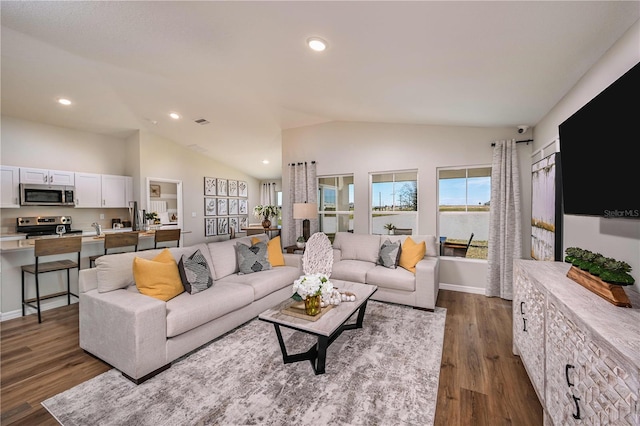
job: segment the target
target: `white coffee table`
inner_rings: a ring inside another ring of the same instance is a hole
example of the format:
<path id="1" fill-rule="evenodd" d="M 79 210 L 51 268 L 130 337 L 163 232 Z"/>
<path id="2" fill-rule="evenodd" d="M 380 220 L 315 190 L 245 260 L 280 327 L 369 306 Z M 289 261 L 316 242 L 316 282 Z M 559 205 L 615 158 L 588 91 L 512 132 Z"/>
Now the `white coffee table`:
<path id="1" fill-rule="evenodd" d="M 277 335 L 285 364 L 302 361 L 309 360 L 316 375 L 325 373 L 326 353 L 328 346 L 345 330 L 362 328 L 367 303 L 372 294 L 377 290 L 377 286 L 343 281 L 332 280 L 333 285 L 342 292 L 346 291 L 355 294 L 356 298 L 355 302 L 342 302 L 325 313 L 316 322 L 284 314 L 280 311 L 293 303 L 291 298 L 265 311 L 258 316 L 259 319 L 273 324 Z M 295 354 L 288 354 L 282 336 L 280 326 L 300 331 L 317 336 L 317 343 L 306 352 Z M 356 323 L 345 324 L 357 310 L 358 312 Z"/>

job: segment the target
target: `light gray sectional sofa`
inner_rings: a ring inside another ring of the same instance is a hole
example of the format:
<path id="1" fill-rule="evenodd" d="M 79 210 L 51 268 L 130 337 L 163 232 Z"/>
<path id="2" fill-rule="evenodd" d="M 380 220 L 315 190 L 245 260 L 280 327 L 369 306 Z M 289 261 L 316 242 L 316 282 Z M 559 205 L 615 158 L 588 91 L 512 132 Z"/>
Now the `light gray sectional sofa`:
<path id="1" fill-rule="evenodd" d="M 436 237 L 432 235 L 412 235 L 411 238 L 417 243 L 424 241 L 426 246 L 426 253 L 423 259 L 417 263 L 415 274 L 401 267 L 394 269 L 388 268 L 377 264 L 381 245 L 388 239 L 392 242 L 399 241 L 404 242 L 408 236 L 356 234 L 345 232 L 337 232 L 333 243 L 334 253 L 334 260 L 331 279 L 371 284 L 379 287 L 371 299 L 407 305 L 434 311 L 439 289 L 439 261 Z"/>
<path id="2" fill-rule="evenodd" d="M 161 249 L 104 256 L 97 259 L 96 267 L 79 271 L 80 299 L 79 307 L 80 347 L 116 368 L 132 381 L 139 383 L 170 366 L 171 362 L 257 316 L 261 312 L 291 296 L 293 282 L 302 274 L 300 254 L 283 254 L 286 265 L 250 274 L 238 274 L 235 244 L 240 243 L 251 245 L 251 236 L 237 239 L 170 249 L 177 263 L 183 254 L 189 256 L 199 249 L 206 259 L 214 281 L 213 286 L 196 294 L 183 293 L 165 302 L 139 293 L 134 282 L 132 263 L 135 255 L 150 260 L 160 253 Z M 267 241 L 266 235 L 259 235 L 260 240 Z"/>

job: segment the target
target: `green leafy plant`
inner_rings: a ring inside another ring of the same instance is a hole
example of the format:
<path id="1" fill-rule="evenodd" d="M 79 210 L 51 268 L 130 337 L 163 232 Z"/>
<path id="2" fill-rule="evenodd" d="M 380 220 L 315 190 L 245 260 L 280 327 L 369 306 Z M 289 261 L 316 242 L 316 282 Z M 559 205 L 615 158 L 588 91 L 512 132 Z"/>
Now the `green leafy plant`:
<path id="1" fill-rule="evenodd" d="M 305 240 L 303 236 L 299 236 L 296 241 L 300 243 L 304 243 L 305 241 Z"/>
<path id="2" fill-rule="evenodd" d="M 279 207 L 274 205 L 258 205 L 254 207 L 253 213 L 257 217 L 261 217 L 265 220 L 269 220 L 272 217 L 276 217 L 279 212 Z"/>
<path id="3" fill-rule="evenodd" d="M 145 213 L 145 220 L 152 220 L 155 224 L 158 220 L 159 222 L 159 219 L 156 212 L 147 212 L 149 213 Z"/>
<path id="4" fill-rule="evenodd" d="M 565 250 L 565 262 L 571 263 L 572 265 L 599 277 L 604 281 L 612 284 L 621 285 L 630 285 L 634 284 L 635 280 L 629 273 L 632 269 L 628 263 L 611 258 L 608 258 L 598 253 L 594 253 L 590 251 L 576 247 L 570 247 Z"/>
<path id="5" fill-rule="evenodd" d="M 392 223 L 388 223 L 384 225 L 384 229 L 391 231 L 391 230 L 395 230 L 396 228 L 394 224 Z"/>

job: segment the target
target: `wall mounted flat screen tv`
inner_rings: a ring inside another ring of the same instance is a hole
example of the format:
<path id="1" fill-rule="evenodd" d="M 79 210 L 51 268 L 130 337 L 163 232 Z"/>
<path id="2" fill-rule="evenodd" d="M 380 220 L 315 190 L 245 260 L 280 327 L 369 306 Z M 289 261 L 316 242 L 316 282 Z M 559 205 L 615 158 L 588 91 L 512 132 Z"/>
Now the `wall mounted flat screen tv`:
<path id="1" fill-rule="evenodd" d="M 559 126 L 560 151 L 562 156 L 562 185 L 564 214 L 598 216 L 609 218 L 617 218 L 640 219 L 640 158 L 637 153 L 640 143 L 640 63 L 638 63 Z"/>

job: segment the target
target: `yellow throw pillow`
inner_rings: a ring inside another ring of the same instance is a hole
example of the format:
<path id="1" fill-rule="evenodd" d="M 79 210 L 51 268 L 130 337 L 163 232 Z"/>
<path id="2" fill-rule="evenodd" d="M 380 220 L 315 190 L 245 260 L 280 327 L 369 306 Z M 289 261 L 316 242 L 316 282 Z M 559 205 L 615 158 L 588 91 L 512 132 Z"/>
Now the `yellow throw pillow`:
<path id="1" fill-rule="evenodd" d="M 177 264 L 168 249 L 165 249 L 152 260 L 135 257 L 133 264 L 133 273 L 136 285 L 140 293 L 165 301 L 167 301 L 180 294 L 184 291 Z"/>
<path id="2" fill-rule="evenodd" d="M 268 260 L 272 267 L 281 266 L 285 266 L 284 256 L 282 252 L 280 235 L 267 242 L 267 254 Z M 253 237 L 251 243 L 253 245 L 261 241 L 258 237 Z"/>
<path id="3" fill-rule="evenodd" d="M 407 238 L 403 244 L 400 255 L 399 266 L 400 266 L 414 273 L 414 275 L 416 270 L 415 268 L 416 264 L 425 256 L 426 252 L 426 245 L 424 241 L 419 244 L 414 241 L 411 237 L 407 237 Z"/>

